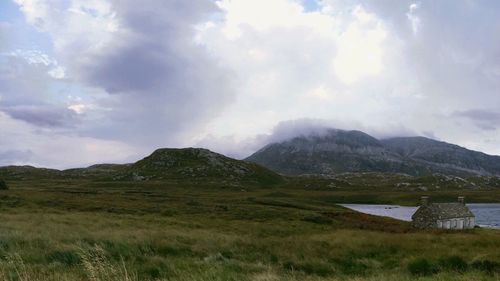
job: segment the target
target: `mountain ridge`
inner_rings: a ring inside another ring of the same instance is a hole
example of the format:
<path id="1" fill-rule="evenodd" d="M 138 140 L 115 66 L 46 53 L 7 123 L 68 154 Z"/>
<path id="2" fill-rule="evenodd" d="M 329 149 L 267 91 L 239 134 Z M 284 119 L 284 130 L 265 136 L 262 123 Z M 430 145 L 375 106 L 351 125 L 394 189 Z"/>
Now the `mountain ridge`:
<path id="1" fill-rule="evenodd" d="M 335 174 L 347 172 L 378 172 L 403 173 L 415 176 L 428 175 L 436 173 L 455 175 L 500 175 L 500 157 L 471 150 L 456 145 L 419 136 L 415 137 L 400 137 L 377 139 L 361 131 L 329 129 L 320 134 L 309 136 L 299 136 L 279 142 L 268 144 L 244 160 L 257 163 L 277 172 L 288 175 L 315 174 Z"/>
<path id="2" fill-rule="evenodd" d="M 279 182 L 283 179 L 277 173 L 284 175 L 333 175 L 345 173 L 362 173 L 366 172 L 404 174 L 415 176 L 439 174 L 461 176 L 500 176 L 500 157 L 472 150 L 453 144 L 424 137 L 398 137 L 379 139 L 357 130 L 347 130 L 329 129 L 319 133 L 294 137 L 280 142 L 269 143 L 244 160 L 237 160 L 203 148 L 160 148 L 136 163 L 120 164 L 97 164 L 86 167 L 61 170 L 28 166 L 8 166 L 0 167 L 0 178 L 24 179 L 29 178 L 78 178 L 122 180 L 163 180 L 168 179 L 179 180 L 223 182 L 252 182 L 256 184 Z"/>

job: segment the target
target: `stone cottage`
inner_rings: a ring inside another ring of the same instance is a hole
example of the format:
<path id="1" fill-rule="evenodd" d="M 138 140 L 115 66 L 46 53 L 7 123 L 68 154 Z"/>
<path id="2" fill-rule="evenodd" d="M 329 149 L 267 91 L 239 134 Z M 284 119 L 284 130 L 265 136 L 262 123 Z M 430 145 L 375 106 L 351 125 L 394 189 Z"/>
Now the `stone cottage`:
<path id="1" fill-rule="evenodd" d="M 412 224 L 414 228 L 428 229 L 432 228 L 445 229 L 471 229 L 475 227 L 475 217 L 474 215 L 465 204 L 465 200 L 464 197 L 458 197 L 458 202 L 454 203 L 429 203 L 429 198 L 426 196 L 421 196 L 421 205 L 413 215 L 412 218 Z"/>

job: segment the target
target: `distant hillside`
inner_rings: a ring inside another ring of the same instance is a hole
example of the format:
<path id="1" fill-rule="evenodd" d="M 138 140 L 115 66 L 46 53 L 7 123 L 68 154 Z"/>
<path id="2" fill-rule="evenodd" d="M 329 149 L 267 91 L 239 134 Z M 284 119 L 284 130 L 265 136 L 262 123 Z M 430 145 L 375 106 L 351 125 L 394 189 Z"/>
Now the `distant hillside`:
<path id="1" fill-rule="evenodd" d="M 366 173 L 345 173 L 334 175 L 306 175 L 291 177 L 289 186 L 299 187 L 308 189 L 331 190 L 362 189 L 404 191 L 438 191 L 464 189 L 470 190 L 487 189 L 496 189 L 500 188 L 500 178 L 493 176 L 478 176 L 462 177 L 450 175 L 436 174 L 421 176 L 412 176 L 404 174 L 368 172 Z"/>
<path id="2" fill-rule="evenodd" d="M 395 138 L 380 140 L 360 131 L 347 131 L 331 129 L 324 133 L 310 136 L 302 136 L 281 142 L 270 144 L 250 156 L 245 160 L 257 163 L 277 172 L 289 175 L 314 174 L 334 174 L 350 172 L 378 172 L 401 173 L 417 176 L 437 173 L 468 176 L 475 175 L 500 175 L 500 157 L 487 155 L 483 153 L 469 150 L 458 146 L 421 137 Z"/>
<path id="3" fill-rule="evenodd" d="M 156 180 L 182 180 L 197 181 L 201 183 L 214 182 L 224 185 L 234 185 L 245 183 L 265 185 L 278 183 L 283 181 L 281 176 L 271 171 L 256 164 L 233 159 L 206 149 L 195 148 L 173 149 L 164 148 L 155 151 L 147 157 L 131 165 L 117 176 L 122 179 L 145 180 L 155 179 Z"/>
<path id="4" fill-rule="evenodd" d="M 7 179 L 18 180 L 33 179 L 37 179 L 42 178 L 51 179 L 56 178 L 62 176 L 62 172 L 54 169 L 38 168 L 31 166 L 6 166 L 4 167 L 0 167 L 0 178 Z"/>
<path id="5" fill-rule="evenodd" d="M 222 186 L 238 186 L 242 184 L 248 184 L 269 185 L 283 182 L 285 180 L 281 176 L 257 164 L 233 159 L 206 149 L 194 148 L 175 149 L 163 148 L 155 151 L 145 158 L 132 164 L 99 164 L 84 168 L 77 168 L 60 171 L 53 169 L 37 168 L 30 166 L 12 166 L 0 167 L 0 178 L 11 180 L 61 179 L 74 178 L 105 180 L 132 180 L 136 181 L 153 180 L 164 180 L 204 184 L 216 184 Z"/>
<path id="6" fill-rule="evenodd" d="M 396 153 L 404 159 L 410 159 L 423 165 L 430 165 L 435 167 L 473 174 L 486 175 L 500 175 L 500 156 L 493 156 L 478 152 L 466 149 L 457 145 L 446 143 L 422 137 L 401 137 L 382 140 L 382 144 L 389 150 Z"/>
<path id="7" fill-rule="evenodd" d="M 15 180 L 53 179 L 76 178 L 95 178 L 93 179 L 109 178 L 116 173 L 125 169 L 128 165 L 114 164 L 99 164 L 84 168 L 77 168 L 64 170 L 60 170 L 43 168 L 39 168 L 31 166 L 8 166 L 0 167 L 0 178 Z"/>
<path id="8" fill-rule="evenodd" d="M 111 177 L 116 174 L 125 170 L 125 169 L 132 164 L 97 164 L 84 168 L 80 168 L 68 169 L 61 172 L 63 176 L 68 177 L 77 178 L 81 177 L 86 178 L 107 178 Z"/>

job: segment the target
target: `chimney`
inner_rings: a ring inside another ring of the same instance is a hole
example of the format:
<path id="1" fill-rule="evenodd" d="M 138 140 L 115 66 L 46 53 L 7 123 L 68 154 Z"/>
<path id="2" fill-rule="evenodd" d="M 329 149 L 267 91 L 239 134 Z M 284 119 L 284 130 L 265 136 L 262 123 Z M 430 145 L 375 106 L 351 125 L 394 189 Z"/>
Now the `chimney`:
<path id="1" fill-rule="evenodd" d="M 465 204 L 465 197 L 461 196 L 458 197 L 458 202 L 462 204 Z"/>
<path id="2" fill-rule="evenodd" d="M 421 196 L 421 205 L 423 206 L 428 205 L 429 201 L 429 197 L 427 196 Z"/>

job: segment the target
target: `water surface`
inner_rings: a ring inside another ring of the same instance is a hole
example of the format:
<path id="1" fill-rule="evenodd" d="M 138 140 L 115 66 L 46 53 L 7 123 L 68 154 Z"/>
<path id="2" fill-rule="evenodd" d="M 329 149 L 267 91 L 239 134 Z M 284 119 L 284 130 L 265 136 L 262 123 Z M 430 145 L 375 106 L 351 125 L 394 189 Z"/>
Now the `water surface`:
<path id="1" fill-rule="evenodd" d="M 389 217 L 405 221 L 411 221 L 411 217 L 419 207 L 410 207 L 395 205 L 385 205 L 363 204 L 340 204 L 341 206 L 364 213 L 381 216 Z M 472 203 L 467 205 L 476 217 L 476 224 L 483 227 L 494 228 L 500 229 L 500 203 Z"/>

